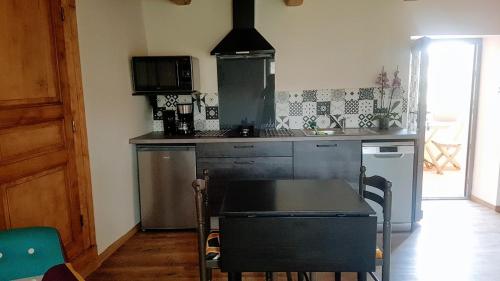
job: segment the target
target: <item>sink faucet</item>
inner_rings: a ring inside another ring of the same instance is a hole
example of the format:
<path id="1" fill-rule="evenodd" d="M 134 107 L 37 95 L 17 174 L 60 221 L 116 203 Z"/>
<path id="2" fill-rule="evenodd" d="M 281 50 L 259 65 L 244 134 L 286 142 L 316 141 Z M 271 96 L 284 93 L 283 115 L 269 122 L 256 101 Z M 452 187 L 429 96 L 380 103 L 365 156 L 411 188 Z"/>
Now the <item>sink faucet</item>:
<path id="1" fill-rule="evenodd" d="M 345 133 L 345 128 L 346 118 L 344 117 L 340 119 L 339 118 L 338 123 L 341 129 L 342 133 Z M 335 117 L 330 114 L 330 118 L 334 120 L 335 120 Z"/>

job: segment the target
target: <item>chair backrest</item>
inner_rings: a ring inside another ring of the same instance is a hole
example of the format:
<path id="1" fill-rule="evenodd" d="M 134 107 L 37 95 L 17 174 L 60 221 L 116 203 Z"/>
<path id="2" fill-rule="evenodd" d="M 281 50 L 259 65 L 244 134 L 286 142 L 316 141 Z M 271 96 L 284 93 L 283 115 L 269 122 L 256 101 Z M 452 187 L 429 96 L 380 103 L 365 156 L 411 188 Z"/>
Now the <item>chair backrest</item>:
<path id="1" fill-rule="evenodd" d="M 33 227 L 29 228 L 23 228 L 0 231 L 0 280 L 11 280 L 43 275 L 49 269 L 54 266 L 65 262 L 59 235 L 56 229 L 47 227 Z"/>
<path id="2" fill-rule="evenodd" d="M 197 179 L 193 181 L 192 185 L 194 189 L 195 193 L 196 212 L 197 218 L 198 249 L 199 256 L 200 280 L 207 280 L 206 261 L 205 262 L 206 252 L 205 243 L 209 230 L 208 203 L 208 183 L 209 181 L 208 170 L 205 169 L 203 172 L 203 179 Z"/>
<path id="3" fill-rule="evenodd" d="M 361 197 L 375 202 L 381 206 L 383 211 L 383 230 L 382 234 L 383 268 L 382 272 L 383 276 L 389 276 L 391 243 L 391 237 L 392 227 L 391 223 L 392 203 L 392 183 L 381 176 L 376 176 L 366 177 L 366 167 L 361 166 L 360 170 L 359 185 L 359 193 Z M 375 188 L 383 192 L 383 196 L 370 191 L 366 190 L 367 186 Z"/>

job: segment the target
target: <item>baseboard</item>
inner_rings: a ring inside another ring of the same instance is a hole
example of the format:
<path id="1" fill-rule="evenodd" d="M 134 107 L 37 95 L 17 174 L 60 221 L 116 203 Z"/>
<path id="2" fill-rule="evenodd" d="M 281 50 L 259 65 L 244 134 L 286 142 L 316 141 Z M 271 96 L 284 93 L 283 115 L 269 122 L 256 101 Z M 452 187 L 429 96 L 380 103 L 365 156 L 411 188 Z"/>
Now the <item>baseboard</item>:
<path id="1" fill-rule="evenodd" d="M 471 201 L 482 205 L 495 211 L 500 213 L 500 206 L 495 206 L 495 205 L 488 202 L 484 200 L 473 195 L 471 195 Z"/>
<path id="2" fill-rule="evenodd" d="M 97 252 L 94 246 L 94 250 L 95 254 L 92 260 L 87 258 L 78 263 L 76 267 L 78 272 L 85 278 L 98 269 L 102 264 L 105 261 L 124 244 L 133 236 L 137 233 L 140 228 L 140 224 L 134 225 L 134 227 L 105 249 L 101 254 L 97 255 Z"/>

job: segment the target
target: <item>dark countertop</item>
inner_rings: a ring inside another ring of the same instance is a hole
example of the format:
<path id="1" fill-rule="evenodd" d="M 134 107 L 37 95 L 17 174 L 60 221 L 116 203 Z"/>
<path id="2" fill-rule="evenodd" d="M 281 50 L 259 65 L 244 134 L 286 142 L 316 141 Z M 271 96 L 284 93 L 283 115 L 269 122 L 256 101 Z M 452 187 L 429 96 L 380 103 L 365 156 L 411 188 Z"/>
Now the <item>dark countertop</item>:
<path id="1" fill-rule="evenodd" d="M 206 137 L 184 136 L 166 136 L 161 132 L 153 132 L 130 139 L 128 143 L 135 144 L 184 144 L 207 143 L 251 142 L 262 142 L 285 141 L 309 141 L 336 140 L 334 141 L 345 140 L 377 141 L 398 140 L 414 140 L 418 137 L 415 132 L 410 132 L 405 129 L 396 129 L 382 130 L 372 129 L 368 130 L 358 129 L 345 129 L 345 134 L 341 134 L 329 136 L 307 136 L 300 130 L 291 130 L 295 136 L 285 137 Z"/>

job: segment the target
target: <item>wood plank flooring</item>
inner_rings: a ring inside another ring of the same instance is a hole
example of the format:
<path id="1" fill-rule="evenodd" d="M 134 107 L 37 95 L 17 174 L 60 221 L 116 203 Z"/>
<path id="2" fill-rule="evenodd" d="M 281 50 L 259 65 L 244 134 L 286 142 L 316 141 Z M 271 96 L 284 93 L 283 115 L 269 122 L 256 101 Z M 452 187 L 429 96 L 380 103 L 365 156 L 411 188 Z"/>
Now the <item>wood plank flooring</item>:
<path id="1" fill-rule="evenodd" d="M 424 219 L 413 233 L 393 233 L 392 266 L 391 281 L 489 281 L 500 280 L 500 214 L 470 201 L 423 201 Z M 95 272 L 87 279 L 91 281 L 142 281 L 149 280 L 168 281 L 172 280 L 187 281 L 198 281 L 196 241 L 195 232 L 149 232 L 137 234 L 114 254 Z M 264 279 L 262 274 L 250 273 L 244 275 L 244 280 L 251 281 Z M 332 273 L 317 273 L 316 281 L 333 280 Z M 344 273 L 342 281 L 356 281 L 354 274 Z M 225 280 L 225 274 L 217 272 L 214 280 Z M 279 274 L 275 280 L 285 280 L 284 274 Z"/>

